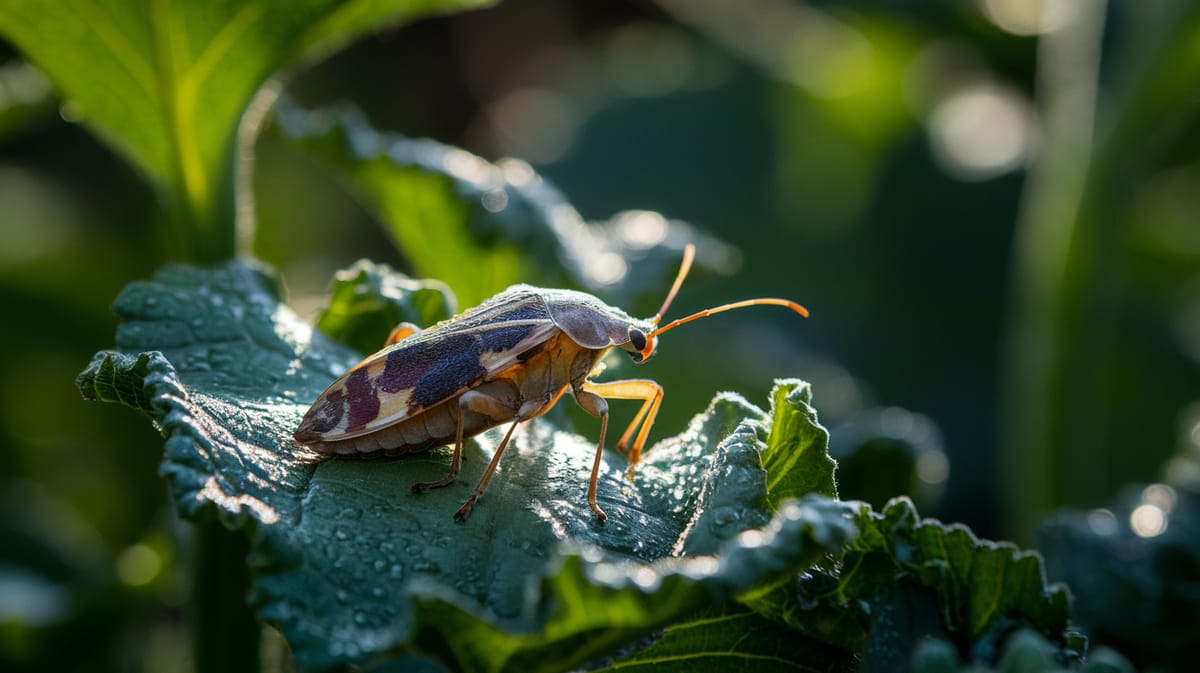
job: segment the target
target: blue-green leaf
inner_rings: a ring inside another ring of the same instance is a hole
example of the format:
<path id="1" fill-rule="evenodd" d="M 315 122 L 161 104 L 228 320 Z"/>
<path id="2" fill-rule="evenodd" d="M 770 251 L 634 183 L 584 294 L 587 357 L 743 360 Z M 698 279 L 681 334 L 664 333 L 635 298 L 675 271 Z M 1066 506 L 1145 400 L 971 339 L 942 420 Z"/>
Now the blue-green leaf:
<path id="1" fill-rule="evenodd" d="M 377 461 L 323 459 L 292 442 L 291 434 L 311 399 L 359 356 L 315 332 L 280 303 L 278 286 L 268 272 L 239 262 L 211 269 L 171 265 L 150 281 L 131 285 L 117 298 L 117 352 L 100 353 L 78 382 L 87 396 L 129 404 L 149 415 L 167 437 L 163 466 L 181 515 L 192 518 L 212 515 L 252 535 L 253 602 L 262 618 L 281 627 L 301 668 L 308 670 L 402 654 L 431 655 L 465 670 L 552 670 L 603 656 L 691 612 L 785 579 L 845 545 L 854 535 L 851 506 L 821 498 L 768 505 L 763 436 L 784 443 L 773 417 L 735 395 L 721 395 L 680 434 L 656 444 L 630 482 L 622 462 L 602 464 L 599 494 L 609 522 L 601 526 L 586 505 L 585 491 L 595 441 L 538 419 L 517 432 L 497 476 L 465 525 L 451 517 L 497 444 L 496 432 L 468 442 L 462 478 L 452 486 L 417 496 L 408 485 L 444 475 L 449 455 L 444 451 Z M 786 392 L 807 387 L 795 381 L 779 383 L 773 414 L 808 414 L 803 398 Z M 824 446 L 800 443 L 796 450 L 824 452 Z"/>

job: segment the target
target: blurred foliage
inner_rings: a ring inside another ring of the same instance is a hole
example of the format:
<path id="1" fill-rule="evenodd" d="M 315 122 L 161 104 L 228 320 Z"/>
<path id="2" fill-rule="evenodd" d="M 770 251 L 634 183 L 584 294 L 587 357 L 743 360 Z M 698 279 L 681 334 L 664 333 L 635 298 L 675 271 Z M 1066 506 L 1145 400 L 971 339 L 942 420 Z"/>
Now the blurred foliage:
<path id="1" fill-rule="evenodd" d="M 52 30 L 22 33 L 0 20 L 0 32 L 42 69 L 35 69 L 0 44 L 0 306 L 10 325 L 0 337 L 0 492 L 11 513 L 1 537 L 0 669 L 70 668 L 85 657 L 91 670 L 185 670 L 192 665 L 183 629 L 193 532 L 173 526 L 156 466 L 162 444 L 139 417 L 81 403 L 68 382 L 114 327 L 106 308 L 122 286 L 180 254 L 186 235 L 163 223 L 180 216 L 177 140 L 206 139 L 202 175 L 232 172 L 234 123 L 265 76 L 289 62 L 288 94 L 314 110 L 349 98 L 383 135 L 428 136 L 497 165 L 514 155 L 562 189 L 583 221 L 604 221 L 620 209 L 637 208 L 685 219 L 741 251 L 742 268 L 719 282 L 697 273 L 675 303 L 679 313 L 747 296 L 790 296 L 814 310 L 809 322 L 750 310 L 669 334 L 652 366 L 668 393 L 657 428 L 672 435 L 720 389 L 760 398 L 772 377 L 796 374 L 812 381 L 823 418 L 834 432 L 909 463 L 912 446 L 872 419 L 873 409 L 895 405 L 936 421 L 953 478 L 925 485 L 945 493 L 935 512 L 986 534 L 1027 530 L 1054 505 L 1103 506 L 1128 482 L 1151 482 L 1173 451 L 1200 435 L 1175 433 L 1178 417 L 1200 389 L 1200 236 L 1198 227 L 1197 5 L 1188 1 L 1064 3 L 1041 19 L 1017 11 L 1040 4 L 983 0 L 967 3 L 786 2 L 527 3 L 514 0 L 489 9 L 367 34 L 371 13 L 330 15 L 324 34 L 350 46 L 318 63 L 332 42 L 291 42 L 283 21 L 270 41 L 231 39 L 229 54 L 255 52 L 246 68 L 218 69 L 239 82 L 206 95 L 180 136 L 146 122 L 145 109 L 163 110 L 201 62 L 182 43 L 133 53 L 166 87 L 132 90 L 89 15 L 62 15 Z M 280 267 L 302 316 L 315 318 L 332 272 L 363 256 L 417 275 L 423 250 L 396 249 L 360 186 L 348 188 L 284 133 L 267 133 L 257 143 L 252 177 L 256 203 L 242 203 L 243 235 L 257 215 L 253 254 Z M 75 122 L 144 133 L 147 141 L 118 151 L 139 158 L 140 176 Z M 236 6 L 191 7 L 186 35 L 211 37 Z M 624 308 L 648 316 L 662 299 L 651 286 L 669 274 L 665 260 Z M 877 503 L 912 480 L 857 486 L 848 459 L 845 488 Z M 1027 338 L 1066 354 L 1055 367 L 1014 345 Z M 124 15 L 119 24 L 146 34 L 155 17 L 148 11 Z M 440 279 L 490 293 L 467 267 Z M 1024 423 L 1020 409 L 1046 411 L 1053 424 Z M 560 267 L 511 267 L 524 281 Z M 1062 196 L 1055 207 L 1031 205 L 1040 194 Z M 1104 544 L 1072 545 L 1085 558 Z M 1092 36 L 1069 46 L 1083 25 Z"/>
<path id="2" fill-rule="evenodd" d="M 1200 651 L 1196 638 L 1200 615 L 1200 444 L 1194 444 L 1171 461 L 1163 482 L 1139 486 L 1129 484 L 1111 506 L 1085 511 L 1061 511 L 1043 523 L 1039 531 L 1039 546 L 1046 554 L 1048 572 L 1057 579 L 1069 582 L 1076 592 L 1076 618 L 1095 641 L 1120 650 L 1140 669 L 1179 673 L 1192 670 Z M 1188 418 L 1187 434 L 1200 435 L 1196 417 Z"/>

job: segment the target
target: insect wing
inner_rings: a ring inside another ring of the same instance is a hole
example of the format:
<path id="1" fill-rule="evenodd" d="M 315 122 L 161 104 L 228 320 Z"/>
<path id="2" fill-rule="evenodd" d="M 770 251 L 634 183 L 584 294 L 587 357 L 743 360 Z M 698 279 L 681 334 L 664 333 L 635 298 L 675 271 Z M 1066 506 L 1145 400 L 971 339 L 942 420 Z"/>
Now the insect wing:
<path id="1" fill-rule="evenodd" d="M 333 383 L 316 400 L 296 432 L 296 441 L 305 442 L 351 438 L 372 432 L 415 415 L 479 384 L 519 363 L 522 355 L 546 342 L 558 330 L 538 293 L 521 288 L 512 288 L 458 317 L 400 341 L 370 356 Z"/>

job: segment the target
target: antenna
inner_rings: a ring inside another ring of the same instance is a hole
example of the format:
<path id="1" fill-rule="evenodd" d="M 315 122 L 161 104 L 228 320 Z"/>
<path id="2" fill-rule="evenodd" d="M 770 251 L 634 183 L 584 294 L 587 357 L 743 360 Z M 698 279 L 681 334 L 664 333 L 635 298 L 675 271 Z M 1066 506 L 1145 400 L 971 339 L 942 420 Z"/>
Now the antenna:
<path id="1" fill-rule="evenodd" d="M 777 298 L 755 298 L 726 304 L 701 311 L 673 321 L 662 327 L 657 328 L 647 336 L 654 337 L 683 324 L 719 313 L 735 309 L 758 305 L 776 305 L 786 307 L 805 317 L 809 316 L 808 310 L 800 304 L 789 300 Z"/>
<path id="2" fill-rule="evenodd" d="M 800 304 L 789 300 L 777 298 L 756 298 L 730 303 L 707 309 L 673 321 L 652 331 L 647 337 L 652 338 L 683 324 L 719 313 L 735 309 L 758 305 L 776 305 L 788 308 L 805 317 L 809 316 L 808 310 Z M 690 269 L 695 256 L 695 245 L 690 243 L 685 246 L 680 269 L 674 282 L 661 308 L 650 320 L 653 324 L 657 325 L 668 308 L 679 290 L 683 281 Z"/>
<path id="3" fill-rule="evenodd" d="M 689 242 L 684 249 L 680 268 L 677 274 L 676 278 L 661 307 L 650 320 L 651 323 L 657 325 L 674 299 L 690 269 L 695 256 L 695 245 Z"/>

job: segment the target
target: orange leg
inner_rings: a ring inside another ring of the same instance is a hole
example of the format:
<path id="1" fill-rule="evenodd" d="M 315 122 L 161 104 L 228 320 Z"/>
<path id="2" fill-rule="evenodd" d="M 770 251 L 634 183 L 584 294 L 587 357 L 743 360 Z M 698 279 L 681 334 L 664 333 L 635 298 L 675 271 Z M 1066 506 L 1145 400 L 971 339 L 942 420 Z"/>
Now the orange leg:
<path id="1" fill-rule="evenodd" d="M 412 493 L 420 493 L 430 489 L 443 487 L 453 482 L 460 470 L 463 459 L 464 423 L 464 416 L 467 411 L 479 413 L 499 422 L 513 419 L 519 414 L 505 401 L 476 389 L 463 393 L 458 402 L 458 418 L 454 450 L 449 471 L 445 476 L 435 481 L 414 483 L 411 487 Z M 517 417 L 518 422 L 524 419 Z"/>
<path id="2" fill-rule="evenodd" d="M 517 418 L 510 426 L 502 441 L 498 446 L 487 468 L 467 500 L 454 515 L 455 520 L 461 523 L 465 521 L 470 514 L 478 499 L 482 495 L 495 471 L 502 455 L 516 427 L 522 420 Z"/>
<path id="3" fill-rule="evenodd" d="M 640 452 L 648 434 L 663 394 L 661 386 L 650 380 L 635 379 L 600 383 L 586 381 L 574 391 L 574 395 L 582 408 L 601 419 L 601 429 L 589 482 L 588 497 L 589 506 L 603 524 L 608 518 L 598 505 L 596 497 L 598 477 L 609 414 L 606 398 L 619 399 L 644 399 L 644 404 L 618 445 L 621 451 L 639 423 L 642 428 L 631 450 L 626 454 L 630 461 L 630 472 L 640 457 Z"/>
<path id="4" fill-rule="evenodd" d="M 606 522 L 607 516 L 599 506 L 596 497 L 599 471 L 609 415 L 607 401 L 600 394 L 584 389 L 590 385 L 585 381 L 583 385 L 572 392 L 581 407 L 589 413 L 601 419 L 601 427 L 594 460 L 589 482 L 587 497 L 589 506 L 597 516 L 601 524 Z"/>
<path id="5" fill-rule="evenodd" d="M 643 404 L 631 423 L 617 443 L 617 448 L 626 455 L 630 463 L 631 468 L 640 461 L 641 452 L 645 444 L 663 398 L 663 389 L 658 383 L 647 379 L 632 379 L 600 383 L 584 382 L 584 389 L 609 399 L 632 399 L 643 400 Z M 631 447 L 629 441 L 640 425 L 640 429 Z"/>
<path id="6" fill-rule="evenodd" d="M 413 483 L 410 488 L 412 493 L 421 493 L 430 489 L 443 487 L 453 482 L 460 470 L 462 462 L 463 446 L 463 418 L 465 411 L 461 405 L 459 406 L 455 445 L 449 470 L 447 474 L 441 478 L 434 481 Z"/>

